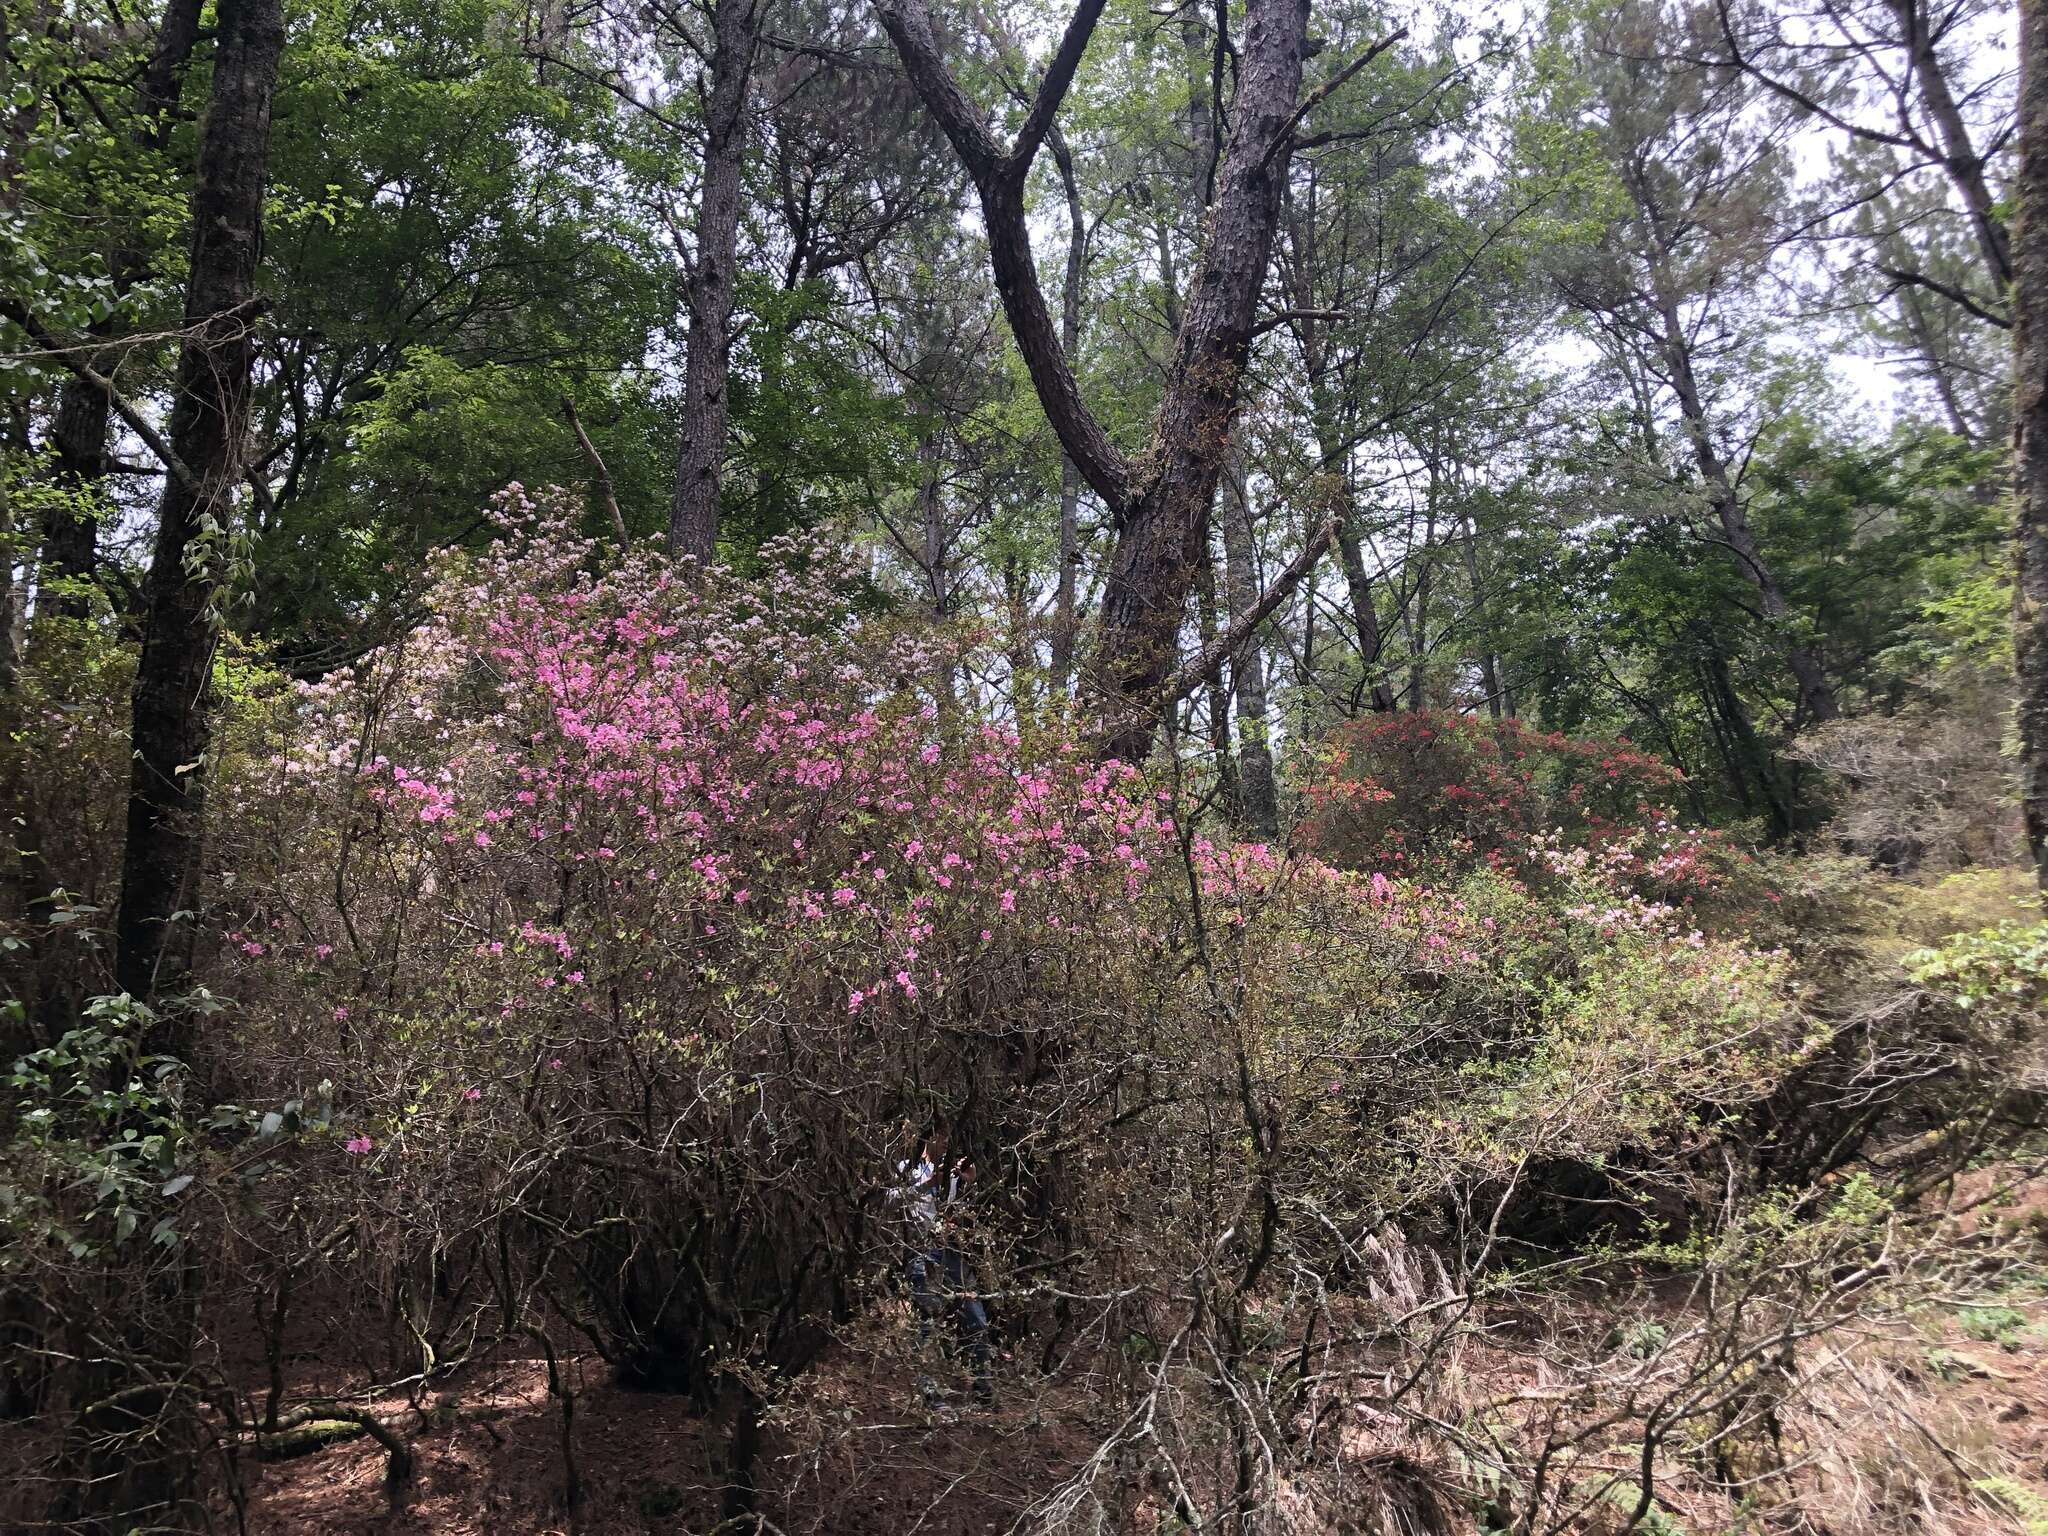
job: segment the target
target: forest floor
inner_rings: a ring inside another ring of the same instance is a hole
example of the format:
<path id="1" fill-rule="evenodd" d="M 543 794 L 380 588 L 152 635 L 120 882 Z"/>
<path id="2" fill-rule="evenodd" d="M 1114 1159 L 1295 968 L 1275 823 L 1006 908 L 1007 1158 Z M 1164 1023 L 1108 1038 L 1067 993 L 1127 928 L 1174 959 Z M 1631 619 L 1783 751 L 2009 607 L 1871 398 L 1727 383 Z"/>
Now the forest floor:
<path id="1" fill-rule="evenodd" d="M 1813 1385 L 1780 1423 L 1782 1466 L 1737 1495 L 1677 1454 L 1665 1460 L 1652 1536 L 2042 1536 L 2048 1529 L 2048 1268 L 2035 1264 L 1899 1319 L 1810 1341 L 1803 1352 Z M 241 1530 L 252 1536 L 697 1536 L 718 1525 L 730 1423 L 698 1414 L 685 1397 L 628 1389 L 597 1358 L 561 1355 L 560 1380 L 573 1395 L 573 1453 L 584 1493 L 572 1520 L 564 1501 L 563 1415 L 543 1358 L 482 1357 L 439 1379 L 416 1407 L 400 1396 L 370 1406 L 412 1443 L 415 1471 L 395 1492 L 385 1486 L 386 1453 L 360 1434 L 274 1461 L 243 1454 Z M 1053 1377 L 1040 1375 L 1028 1344 L 997 1360 L 998 1404 L 973 1407 L 961 1361 L 933 1362 L 950 1406 L 935 1413 L 919 1398 L 907 1302 L 879 1299 L 805 1379 L 796 1418 L 771 1427 L 758 1469 L 766 1531 L 787 1536 L 974 1536 L 1019 1528 L 1016 1516 L 1080 1474 L 1117 1426 L 1095 1360 L 1077 1356 Z M 1561 1326 L 1582 1342 L 1643 1320 L 1604 1313 L 1598 1293 L 1554 1297 L 1551 1313 L 1471 1319 L 1467 1339 L 1439 1357 L 1419 1396 L 1438 1423 L 1485 1422 L 1501 1404 L 1543 1398 Z M 1448 1496 L 1436 1536 L 1482 1531 L 1462 1506 L 1458 1458 L 1362 1407 L 1345 1433 L 1349 1505 L 1371 1500 L 1375 1467 L 1417 1466 Z M 364 1320 L 307 1304 L 290 1334 L 288 1401 L 363 1379 Z M 1963 1220 L 1964 1244 L 1997 1228 L 2002 1252 L 2048 1254 L 2048 1178 L 2035 1178 Z M 49 1420 L 0 1426 L 0 1483 L 22 1491 L 53 1430 Z M 1314 1499 L 1295 1504 L 1288 1536 L 1335 1536 L 1407 1526 L 1309 1511 Z M 1128 1530 L 1176 1529 L 1149 1489 L 1127 1488 Z M 1629 1499 L 1606 1499 L 1571 1528 L 1581 1536 L 1613 1536 Z M 1987 1168 L 1958 1180 L 1958 1208 L 2010 1179 Z M 260 1405 L 266 1373 L 254 1349 L 229 1369 Z M 1624 1438 L 1603 1458 L 1625 1474 L 1634 1451 Z M 236 1531 L 235 1511 L 222 1506 L 214 1529 Z"/>
<path id="2" fill-rule="evenodd" d="M 1722 1532 L 2039 1536 L 2048 1529 L 2048 1290 L 2032 1280 L 1967 1304 L 1930 1306 L 1908 1323 L 1862 1335 L 1843 1351 L 1843 1364 L 1783 1428 L 1793 1471 L 1741 1507 L 1724 1488 L 1678 1476 L 1660 1489 L 1659 1520 L 1640 1528 L 1680 1536 Z M 573 1444 L 585 1494 L 572 1522 L 563 1506 L 562 1417 L 542 1360 L 505 1359 L 475 1364 L 436 1389 L 462 1408 L 452 1422 L 391 1402 L 385 1411 L 415 1434 L 416 1474 L 396 1496 L 384 1487 L 385 1456 L 373 1441 L 356 1437 L 286 1461 L 247 1462 L 246 1529 L 254 1536 L 567 1536 L 667 1536 L 708 1531 L 717 1523 L 727 1425 L 695 1414 L 685 1399 L 622 1388 L 597 1360 L 568 1358 L 562 1374 L 575 1394 Z M 869 1536 L 955 1536 L 1009 1530 L 1016 1513 L 1076 1474 L 1114 1426 L 1085 1373 L 1050 1382 L 1020 1359 L 999 1362 L 1000 1400 L 992 1410 L 972 1408 L 957 1369 L 951 1408 L 936 1414 L 920 1404 L 909 1360 L 855 1345 L 830 1354 L 807 1384 L 803 1422 L 772 1431 L 759 1469 L 769 1530 Z M 1451 1394 L 1499 1399 L 1527 1380 L 1528 1356 L 1483 1345 L 1458 1354 Z M 2048 1230 L 2048 1183 L 2035 1182 L 2001 1204 L 1999 1222 Z M 1303 1535 L 1380 1527 L 1312 1518 L 1296 1527 Z M 1620 1524 L 1604 1505 L 1579 1528 L 1595 1534 Z M 1478 1531 L 1468 1515 L 1448 1528 Z"/>
<path id="3" fill-rule="evenodd" d="M 721 1464 L 730 1424 L 695 1412 L 686 1398 L 622 1387 L 595 1358 L 570 1358 L 561 1369 L 574 1398 L 574 1453 L 584 1493 L 573 1522 L 565 1511 L 562 1415 L 549 1393 L 545 1360 L 506 1359 L 471 1367 L 439 1389 L 462 1406 L 455 1422 L 418 1433 L 414 1476 L 396 1496 L 386 1491 L 384 1454 L 373 1441 L 358 1437 L 283 1461 L 247 1463 L 247 1529 L 255 1536 L 507 1536 L 574 1531 L 583 1536 L 702 1532 L 716 1525 L 725 1481 Z M 962 1372 L 937 1410 L 926 1406 L 908 1369 L 876 1371 L 874 1358 L 841 1353 L 827 1359 L 807 1385 L 805 1447 L 829 1446 L 798 1460 L 791 1432 L 770 1432 L 759 1471 L 769 1530 L 842 1532 L 849 1536 L 964 1536 L 1002 1529 L 1009 1522 L 995 1513 L 1028 1502 L 1078 1468 L 1109 1428 L 1088 1390 L 1036 1381 L 1020 1387 L 1008 1361 L 1003 1396 L 993 1408 L 974 1407 Z M 404 1425 L 412 1410 L 391 1403 L 392 1421 Z"/>

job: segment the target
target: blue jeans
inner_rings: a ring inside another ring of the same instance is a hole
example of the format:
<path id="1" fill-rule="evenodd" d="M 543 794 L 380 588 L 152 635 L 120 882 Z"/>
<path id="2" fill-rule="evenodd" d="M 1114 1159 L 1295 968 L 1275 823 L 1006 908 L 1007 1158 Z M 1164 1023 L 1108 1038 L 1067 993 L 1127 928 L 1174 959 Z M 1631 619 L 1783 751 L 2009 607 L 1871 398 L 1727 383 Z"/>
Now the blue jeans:
<path id="1" fill-rule="evenodd" d="M 926 1252 L 912 1251 L 905 1269 L 917 1313 L 920 1345 L 928 1342 L 934 1317 L 948 1316 L 966 1343 L 978 1392 L 988 1393 L 991 1351 L 987 1340 L 988 1318 L 982 1302 L 972 1287 L 973 1276 L 962 1254 L 953 1249 L 941 1248 Z"/>

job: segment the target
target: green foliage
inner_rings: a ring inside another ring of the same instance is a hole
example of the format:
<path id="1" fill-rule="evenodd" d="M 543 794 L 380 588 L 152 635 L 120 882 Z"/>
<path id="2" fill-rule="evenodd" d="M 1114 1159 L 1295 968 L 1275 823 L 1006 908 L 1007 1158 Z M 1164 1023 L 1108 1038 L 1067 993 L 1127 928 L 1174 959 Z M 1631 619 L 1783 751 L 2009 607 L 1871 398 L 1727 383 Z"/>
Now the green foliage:
<path id="1" fill-rule="evenodd" d="M 196 1142 L 183 1112 L 180 1062 L 143 1053 L 140 1043 L 153 1021 L 152 1011 L 125 996 L 93 998 L 86 1007 L 86 1023 L 56 1043 L 16 1059 L 5 1081 L 14 1096 L 8 1117 L 10 1134 L 0 1156 L 0 1271 L 29 1262 L 38 1246 L 54 1244 L 74 1260 L 105 1258 L 142 1232 L 151 1243 L 169 1246 L 179 1241 L 174 1199 L 191 1184 Z M 19 1023 L 20 1004 L 10 1005 Z"/>
<path id="2" fill-rule="evenodd" d="M 2029 924 L 2007 922 L 1970 934 L 1957 935 L 1941 945 L 1913 952 L 1904 959 L 1909 977 L 1964 1009 L 1987 1009 L 2023 1018 L 2048 1004 L 2048 922 Z"/>
<path id="3" fill-rule="evenodd" d="M 1847 686 L 1864 688 L 1880 699 L 1893 699 L 1919 676 L 1967 661 L 1989 665 L 2004 655 L 1986 619 L 2004 575 L 2005 510 L 1981 489 L 1996 473 L 1996 455 L 1929 427 L 1910 423 L 1871 441 L 1803 411 L 1774 422 L 1752 473 L 1756 526 L 1789 592 L 1826 646 L 1832 668 Z M 1915 615 L 1902 634 L 1900 616 Z"/>
<path id="4" fill-rule="evenodd" d="M 2028 1536 L 2048 1536 L 2048 1499 L 2014 1478 L 2000 1476 L 1974 1479 L 1969 1486 L 1999 1509 L 2017 1518 Z"/>
<path id="5" fill-rule="evenodd" d="M 563 397 L 575 399 L 632 527 L 643 536 L 664 526 L 672 438 L 643 371 L 656 333 L 672 313 L 672 269 L 631 175 L 617 174 L 631 127 L 611 93 L 568 72 L 539 70 L 522 49 L 526 12 L 501 0 L 423 6 L 416 0 L 376 0 L 371 5 L 315 5 L 297 21 L 276 106 L 272 150 L 273 226 L 266 231 L 264 287 L 278 300 L 257 409 L 278 437 L 276 515 L 266 523 L 257 609 L 248 622 L 302 663 L 348 643 L 359 627 L 408 594 L 428 549 L 477 534 L 476 506 L 510 480 L 587 484 L 591 473 L 563 417 Z"/>
<path id="6" fill-rule="evenodd" d="M 910 422 L 899 401 L 881 390 L 842 328 L 826 325 L 834 301 L 821 282 L 786 291 L 752 276 L 742 286 L 741 301 L 754 319 L 735 350 L 732 390 L 733 432 L 720 535 L 742 560 L 767 539 L 812 528 L 834 515 L 872 508 L 913 481 L 915 449 Z"/>
<path id="7" fill-rule="evenodd" d="M 2007 1306 L 1973 1306 L 1959 1309 L 1956 1315 L 1957 1326 L 1970 1338 L 1989 1343 L 1994 1343 L 2011 1352 L 2018 1349 L 2029 1320 L 2025 1313 Z"/>

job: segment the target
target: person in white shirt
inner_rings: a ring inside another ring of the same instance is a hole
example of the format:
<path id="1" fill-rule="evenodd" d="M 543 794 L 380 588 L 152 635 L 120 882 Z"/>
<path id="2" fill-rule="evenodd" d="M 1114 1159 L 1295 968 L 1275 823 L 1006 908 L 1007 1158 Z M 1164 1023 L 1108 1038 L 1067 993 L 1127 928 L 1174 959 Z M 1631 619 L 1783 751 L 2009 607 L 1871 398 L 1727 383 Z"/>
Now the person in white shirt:
<path id="1" fill-rule="evenodd" d="M 961 1250 L 945 1241 L 953 1206 L 962 1200 L 977 1176 L 973 1162 L 964 1156 L 947 1163 L 950 1141 L 946 1128 L 940 1125 L 926 1137 L 916 1156 L 903 1159 L 895 1166 L 895 1192 L 903 1208 L 907 1232 L 905 1272 L 917 1314 L 920 1346 L 929 1342 L 933 1318 L 948 1315 L 967 1346 L 974 1373 L 974 1392 L 983 1405 L 993 1401 L 986 1309 L 974 1288 L 974 1276 Z M 926 1377 L 920 1382 L 928 1397 L 936 1396 L 936 1389 Z"/>

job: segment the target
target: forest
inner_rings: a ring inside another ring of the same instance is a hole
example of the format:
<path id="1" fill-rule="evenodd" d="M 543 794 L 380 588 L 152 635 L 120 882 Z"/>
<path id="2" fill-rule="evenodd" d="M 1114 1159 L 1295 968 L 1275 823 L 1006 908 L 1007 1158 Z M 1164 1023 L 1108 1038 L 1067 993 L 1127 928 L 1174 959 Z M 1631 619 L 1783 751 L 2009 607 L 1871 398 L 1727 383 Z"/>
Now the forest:
<path id="1" fill-rule="evenodd" d="M 0 1531 L 795 1536 L 2043 1536 L 2048 1517 L 2048 0 L 0 0 Z"/>

